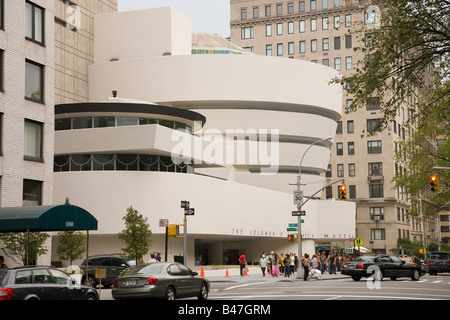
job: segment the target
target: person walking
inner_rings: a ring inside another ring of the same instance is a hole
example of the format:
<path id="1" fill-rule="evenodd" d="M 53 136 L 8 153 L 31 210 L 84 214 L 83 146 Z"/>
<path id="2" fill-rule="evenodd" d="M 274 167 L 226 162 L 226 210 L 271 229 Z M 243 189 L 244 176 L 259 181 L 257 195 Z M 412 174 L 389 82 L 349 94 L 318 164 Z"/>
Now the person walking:
<path id="1" fill-rule="evenodd" d="M 244 274 L 243 272 L 246 264 L 246 260 L 244 252 L 239 258 L 240 271 L 240 275 L 243 276 Z"/>
<path id="2" fill-rule="evenodd" d="M 290 277 L 290 270 L 291 258 L 289 254 L 287 252 L 286 255 L 284 259 L 284 276 L 286 277 Z"/>
<path id="3" fill-rule="evenodd" d="M 278 260 L 278 255 L 276 254 L 274 254 L 272 258 L 272 276 L 277 277 L 278 277 L 279 273 Z"/>
<path id="4" fill-rule="evenodd" d="M 304 270 L 304 275 L 303 279 L 304 281 L 308 281 L 309 279 L 309 265 L 310 259 L 308 254 L 306 253 L 303 255 L 305 256 L 300 259 L 302 266 Z"/>
<path id="5" fill-rule="evenodd" d="M 335 257 L 333 253 L 330 253 L 329 258 L 328 256 L 329 272 L 330 276 L 332 274 L 336 274 L 335 263 Z"/>
<path id="6" fill-rule="evenodd" d="M 267 264 L 266 256 L 264 255 L 263 254 L 260 258 L 260 265 L 262 273 L 262 276 L 265 277 L 265 273 Z"/>

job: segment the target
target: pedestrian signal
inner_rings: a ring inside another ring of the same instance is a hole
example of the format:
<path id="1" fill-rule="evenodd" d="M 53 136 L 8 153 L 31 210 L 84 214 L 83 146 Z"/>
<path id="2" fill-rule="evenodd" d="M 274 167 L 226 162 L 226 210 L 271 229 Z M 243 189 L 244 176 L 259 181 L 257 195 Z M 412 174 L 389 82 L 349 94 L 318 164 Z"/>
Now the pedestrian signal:
<path id="1" fill-rule="evenodd" d="M 347 196 L 346 185 L 343 185 L 339 187 L 339 199 L 343 200 L 347 199 Z"/>
<path id="2" fill-rule="evenodd" d="M 175 237 L 179 235 L 179 226 L 174 224 L 173 225 L 169 225 L 167 231 L 168 236 L 171 237 Z"/>
<path id="3" fill-rule="evenodd" d="M 439 192 L 440 190 L 439 176 L 437 174 L 433 174 L 430 178 L 431 191 L 435 192 Z"/>
<path id="4" fill-rule="evenodd" d="M 295 242 L 295 235 L 294 234 L 290 234 L 287 236 L 287 240 L 290 242 Z"/>

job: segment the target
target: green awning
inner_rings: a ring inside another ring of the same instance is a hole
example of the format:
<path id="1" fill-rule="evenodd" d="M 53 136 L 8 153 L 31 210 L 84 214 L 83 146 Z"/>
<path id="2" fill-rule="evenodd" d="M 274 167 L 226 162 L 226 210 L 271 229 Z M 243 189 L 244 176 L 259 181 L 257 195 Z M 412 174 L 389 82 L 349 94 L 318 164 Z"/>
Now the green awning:
<path id="1" fill-rule="evenodd" d="M 13 232 L 38 232 L 53 231 L 84 230 L 98 230 L 98 222 L 88 211 L 76 206 L 68 204 L 63 205 L 45 206 L 40 206 L 0 208 L 0 233 Z"/>

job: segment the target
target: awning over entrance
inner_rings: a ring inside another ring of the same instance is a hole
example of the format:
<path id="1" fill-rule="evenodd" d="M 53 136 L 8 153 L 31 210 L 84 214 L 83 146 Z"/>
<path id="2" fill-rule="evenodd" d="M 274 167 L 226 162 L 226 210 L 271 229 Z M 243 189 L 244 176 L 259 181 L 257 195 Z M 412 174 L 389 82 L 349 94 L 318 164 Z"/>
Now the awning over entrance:
<path id="1" fill-rule="evenodd" d="M 0 233 L 13 232 L 34 232 L 57 231 L 82 230 L 98 230 L 98 222 L 88 211 L 76 206 L 68 204 L 63 205 L 45 206 L 17 207 L 5 208 L 0 208 Z"/>

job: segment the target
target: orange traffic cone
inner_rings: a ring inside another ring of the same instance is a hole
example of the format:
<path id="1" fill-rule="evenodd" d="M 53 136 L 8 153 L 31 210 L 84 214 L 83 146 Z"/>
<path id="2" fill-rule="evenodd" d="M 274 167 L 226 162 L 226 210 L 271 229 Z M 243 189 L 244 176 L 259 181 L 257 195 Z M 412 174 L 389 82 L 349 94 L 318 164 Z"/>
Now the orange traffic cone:
<path id="1" fill-rule="evenodd" d="M 201 268 L 201 276 L 204 277 L 205 277 L 203 266 Z"/>
<path id="2" fill-rule="evenodd" d="M 248 276 L 247 269 L 247 267 L 245 267 L 244 270 L 244 276 Z"/>
<path id="3" fill-rule="evenodd" d="M 227 266 L 226 273 L 225 277 L 229 277 L 228 267 Z"/>

